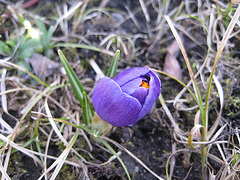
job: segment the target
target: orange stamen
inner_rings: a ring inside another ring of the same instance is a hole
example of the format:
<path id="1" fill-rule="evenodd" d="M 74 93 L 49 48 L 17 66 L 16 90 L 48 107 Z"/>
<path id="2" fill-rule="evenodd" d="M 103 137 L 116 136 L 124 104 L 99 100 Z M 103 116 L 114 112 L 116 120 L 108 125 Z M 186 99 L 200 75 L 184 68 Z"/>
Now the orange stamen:
<path id="1" fill-rule="evenodd" d="M 142 82 L 140 86 L 141 87 L 143 87 L 149 89 L 149 83 L 146 81 L 142 80 Z"/>

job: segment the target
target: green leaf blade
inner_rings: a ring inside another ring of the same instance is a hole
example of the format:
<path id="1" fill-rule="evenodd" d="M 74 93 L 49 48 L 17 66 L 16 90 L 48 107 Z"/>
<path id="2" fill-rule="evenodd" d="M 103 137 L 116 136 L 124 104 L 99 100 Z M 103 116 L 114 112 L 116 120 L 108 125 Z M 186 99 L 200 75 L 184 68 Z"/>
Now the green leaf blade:
<path id="1" fill-rule="evenodd" d="M 120 52 L 121 51 L 117 50 L 114 56 L 109 69 L 107 75 L 108 77 L 112 77 L 111 78 L 116 76 L 116 68 L 117 70 L 119 60 Z"/>
<path id="2" fill-rule="evenodd" d="M 90 106 L 90 103 L 87 96 L 85 92 L 83 92 L 83 102 L 82 106 L 83 114 L 83 120 L 86 126 L 90 125 L 92 121 L 92 117 L 91 110 L 89 104 Z"/>
<path id="3" fill-rule="evenodd" d="M 71 85 L 73 89 L 75 94 L 81 105 L 83 104 L 83 92 L 85 91 L 83 87 L 76 74 L 71 67 L 66 58 L 62 52 L 62 50 L 61 52 L 59 49 L 58 54 L 63 65 L 65 69 Z"/>
<path id="4" fill-rule="evenodd" d="M 110 146 L 108 142 L 103 139 L 99 137 L 100 138 L 96 138 L 103 143 L 116 157 L 122 166 L 125 171 L 127 176 L 129 180 L 131 180 L 131 178 L 127 169 L 127 168 L 122 160 L 114 149 Z"/>
<path id="5" fill-rule="evenodd" d="M 71 67 L 66 58 L 60 49 L 58 52 L 58 54 L 66 72 L 70 83 L 76 97 L 79 101 L 81 106 L 86 106 L 86 104 L 84 104 L 84 98 L 83 93 L 87 93 L 86 92 L 78 77 L 74 71 Z M 93 109 L 88 99 L 87 100 L 89 115 L 90 113 L 93 117 Z"/>

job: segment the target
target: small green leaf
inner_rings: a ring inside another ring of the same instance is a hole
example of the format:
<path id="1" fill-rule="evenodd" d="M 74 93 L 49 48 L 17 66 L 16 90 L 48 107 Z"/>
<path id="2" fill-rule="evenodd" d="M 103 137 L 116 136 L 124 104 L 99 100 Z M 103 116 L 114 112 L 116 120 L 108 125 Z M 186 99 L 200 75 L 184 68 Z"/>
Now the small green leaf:
<path id="1" fill-rule="evenodd" d="M 50 45 L 51 39 L 54 31 L 54 27 L 53 26 L 49 26 L 51 27 L 48 29 L 47 37 L 45 37 L 46 39 L 46 47 L 44 47 L 44 52 L 47 57 L 50 57 L 50 47 L 51 49 Z"/>
<path id="2" fill-rule="evenodd" d="M 17 17 L 21 24 L 24 26 L 25 19 L 23 18 L 25 17 L 23 17 L 15 11 L 11 12 L 14 13 Z"/>
<path id="3" fill-rule="evenodd" d="M 107 75 L 108 77 L 112 77 L 116 76 L 116 68 L 117 70 L 119 60 L 120 52 L 121 51 L 117 50 L 113 58 L 113 60 L 108 71 Z"/>
<path id="4" fill-rule="evenodd" d="M 29 39 L 24 42 L 20 44 L 19 49 L 19 59 L 21 60 L 25 60 L 25 58 L 29 58 L 32 57 L 33 53 L 41 51 L 42 47 L 40 40 L 36 39 Z"/>
<path id="5" fill-rule="evenodd" d="M 37 26 L 40 31 L 42 32 L 43 36 L 43 37 L 47 37 L 48 35 L 47 29 L 45 25 L 41 19 L 37 18 L 36 21 Z"/>
<path id="6" fill-rule="evenodd" d="M 4 42 L 0 40 L 0 52 L 7 54 L 7 55 L 11 55 L 12 52 L 9 46 Z"/>
<path id="7" fill-rule="evenodd" d="M 38 28 L 41 32 L 42 33 L 41 36 L 42 41 L 41 41 L 44 48 L 44 50 L 45 56 L 49 57 L 50 42 L 51 40 L 54 29 L 54 27 L 52 26 L 47 30 L 46 26 L 45 25 L 42 20 L 41 20 L 38 18 L 37 17 L 36 22 Z"/>
<path id="8" fill-rule="evenodd" d="M 84 106 L 83 92 L 85 92 L 86 93 L 78 77 L 71 67 L 66 58 L 60 49 L 59 51 L 58 49 L 58 54 L 62 63 L 64 67 L 66 72 L 69 79 L 69 81 L 76 97 L 79 101 L 82 107 Z M 88 100 L 88 104 L 89 114 L 91 114 L 93 117 L 93 110 Z"/>
<path id="9" fill-rule="evenodd" d="M 49 29 L 48 30 L 47 36 L 46 40 L 47 38 L 48 48 L 50 46 L 50 42 L 54 31 L 54 27 L 52 26 L 51 25 Z"/>
<path id="10" fill-rule="evenodd" d="M 13 49 L 15 48 L 17 41 L 16 43 L 16 39 L 12 40 L 5 41 L 7 42 L 5 43 Z"/>
<path id="11" fill-rule="evenodd" d="M 240 158 L 240 154 L 239 153 L 235 153 L 233 156 L 232 163 L 233 166 L 238 162 Z"/>

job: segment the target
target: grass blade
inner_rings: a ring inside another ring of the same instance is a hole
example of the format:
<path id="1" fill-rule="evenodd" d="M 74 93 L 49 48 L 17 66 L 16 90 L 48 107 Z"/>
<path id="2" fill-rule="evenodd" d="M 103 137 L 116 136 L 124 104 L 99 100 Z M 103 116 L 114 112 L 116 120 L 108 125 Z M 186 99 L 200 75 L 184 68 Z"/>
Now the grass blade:
<path id="1" fill-rule="evenodd" d="M 204 111 L 202 99 L 201 94 L 197 85 L 197 83 L 192 70 L 189 60 L 186 53 L 185 49 L 181 40 L 176 29 L 175 28 L 171 20 L 168 16 L 165 16 L 166 21 L 167 21 L 172 32 L 178 44 L 183 56 L 188 69 L 189 75 L 191 78 L 191 79 L 195 93 L 197 102 L 198 103 L 201 114 L 203 127 L 204 126 L 207 124 L 205 119 L 205 111 Z"/>
<path id="2" fill-rule="evenodd" d="M 239 18 L 240 14 L 240 5 L 239 5 L 229 25 L 224 35 L 219 48 L 216 55 L 213 66 L 212 71 L 210 75 L 207 91 L 207 92 L 205 100 L 206 104 L 205 111 L 206 112 L 205 114 L 207 117 L 208 107 L 208 102 L 209 100 L 211 87 L 214 74 L 218 61 L 219 60 L 223 50 L 226 45 L 229 38 L 233 29 Z"/>
<path id="3" fill-rule="evenodd" d="M 111 78 L 115 77 L 116 75 L 116 68 L 117 70 L 119 60 L 120 52 L 121 51 L 117 50 L 113 58 L 113 60 L 108 71 L 107 76 Z"/>
<path id="4" fill-rule="evenodd" d="M 114 53 L 110 51 L 103 49 L 93 46 L 84 44 L 80 44 L 68 43 L 59 43 L 52 46 L 53 47 L 64 47 L 75 48 L 86 49 L 98 52 L 104 53 L 111 56 L 114 56 Z"/>
<path id="5" fill-rule="evenodd" d="M 92 121 L 92 114 L 90 113 L 91 111 L 89 108 L 90 103 L 87 96 L 85 92 L 83 92 L 83 102 L 82 106 L 83 114 L 83 120 L 86 126 L 90 125 Z"/>
<path id="6" fill-rule="evenodd" d="M 81 105 L 83 104 L 83 92 L 85 92 L 85 91 L 78 77 L 71 67 L 66 58 L 62 52 L 62 50 L 61 52 L 59 49 L 58 54 L 63 65 L 69 79 L 71 85 L 75 94 Z"/>
<path id="7" fill-rule="evenodd" d="M 83 92 L 87 93 L 86 92 L 83 87 L 78 77 L 71 67 L 66 58 L 62 52 L 63 51 L 59 50 L 58 53 L 61 61 L 63 65 L 69 79 L 69 81 L 76 97 L 79 101 L 81 106 L 83 107 L 84 105 Z M 87 100 L 88 104 L 89 114 L 91 114 L 93 117 L 93 109 L 89 101 L 90 100 Z"/>
<path id="8" fill-rule="evenodd" d="M 105 140 L 101 138 L 96 138 L 103 143 L 116 157 L 119 161 L 124 169 L 127 175 L 129 180 L 131 180 L 131 178 L 125 165 L 122 160 L 118 155 L 114 149 L 106 142 L 108 141 L 105 141 Z"/>
<path id="9" fill-rule="evenodd" d="M 14 68 L 20 70 L 24 72 L 30 76 L 41 84 L 47 87 L 49 87 L 49 85 L 44 82 L 39 78 L 27 70 L 23 68 L 22 67 L 8 61 L 3 62 L 1 65 L 0 63 L 0 67 L 5 67 L 3 66 Z"/>

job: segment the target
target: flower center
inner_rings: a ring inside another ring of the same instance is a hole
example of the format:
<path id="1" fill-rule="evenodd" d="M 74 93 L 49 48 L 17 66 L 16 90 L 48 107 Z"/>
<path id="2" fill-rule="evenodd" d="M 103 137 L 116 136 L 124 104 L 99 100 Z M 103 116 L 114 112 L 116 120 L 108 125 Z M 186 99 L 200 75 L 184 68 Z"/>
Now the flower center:
<path id="1" fill-rule="evenodd" d="M 146 81 L 142 80 L 142 82 L 140 86 L 141 87 L 143 87 L 149 89 L 149 83 Z"/>

